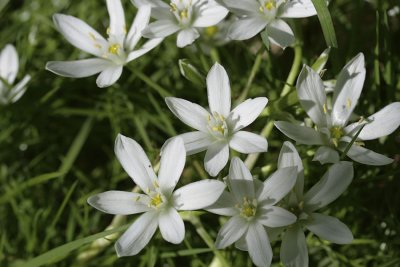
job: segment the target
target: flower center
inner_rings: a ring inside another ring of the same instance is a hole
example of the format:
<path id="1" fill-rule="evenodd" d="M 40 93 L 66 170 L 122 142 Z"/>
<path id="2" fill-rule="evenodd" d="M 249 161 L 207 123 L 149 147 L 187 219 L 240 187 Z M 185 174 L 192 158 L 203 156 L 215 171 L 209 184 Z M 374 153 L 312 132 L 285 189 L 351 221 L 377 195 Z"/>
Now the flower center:
<path id="1" fill-rule="evenodd" d="M 243 199 L 243 203 L 240 207 L 239 205 L 240 213 L 240 215 L 245 218 L 250 219 L 256 215 L 257 207 L 257 201 L 254 199 L 250 201 L 247 197 L 244 197 Z"/>
<path id="2" fill-rule="evenodd" d="M 344 132 L 341 126 L 334 126 L 330 128 L 331 138 L 332 142 L 337 148 L 339 140 L 344 136 Z"/>
<path id="3" fill-rule="evenodd" d="M 193 10 L 192 0 L 172 0 L 170 4 L 171 7 L 170 10 L 171 11 L 182 26 L 188 26 L 192 20 L 193 13 L 192 8 Z"/>
<path id="4" fill-rule="evenodd" d="M 160 193 L 155 194 L 152 198 L 151 197 L 150 203 L 149 205 L 153 207 L 158 208 L 163 202 L 163 201 L 162 197 Z"/>
<path id="5" fill-rule="evenodd" d="M 114 43 L 115 44 L 111 44 L 108 49 L 108 52 L 114 55 L 118 55 L 119 51 L 121 47 L 120 44 Z"/>
<path id="6" fill-rule="evenodd" d="M 212 134 L 217 136 L 218 137 L 226 136 L 228 132 L 228 129 L 225 117 L 222 115 L 216 112 L 214 112 L 212 116 L 210 114 L 208 117 L 208 122 L 209 128 Z"/>
<path id="7" fill-rule="evenodd" d="M 266 19 L 266 20 L 270 21 L 274 19 L 276 17 L 277 9 L 281 3 L 281 1 L 271 0 L 260 0 L 260 5 L 259 9 L 260 13 L 262 13 Z"/>
<path id="8" fill-rule="evenodd" d="M 213 37 L 218 31 L 218 27 L 216 26 L 209 26 L 211 27 L 207 27 L 205 30 L 205 35 L 208 37 Z"/>

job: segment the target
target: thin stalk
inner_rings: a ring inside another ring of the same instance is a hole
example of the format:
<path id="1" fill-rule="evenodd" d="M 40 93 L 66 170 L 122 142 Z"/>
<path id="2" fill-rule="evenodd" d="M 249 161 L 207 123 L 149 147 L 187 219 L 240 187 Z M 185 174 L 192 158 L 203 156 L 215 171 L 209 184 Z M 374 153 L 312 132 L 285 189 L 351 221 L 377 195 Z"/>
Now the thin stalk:
<path id="1" fill-rule="evenodd" d="M 260 154 L 261 153 L 255 153 L 253 154 L 249 154 L 246 159 L 244 163 L 249 169 L 250 170 L 253 168 Z M 266 138 L 269 136 L 272 130 L 274 125 L 274 121 L 269 121 L 264 127 L 261 132 L 260 135 Z"/>
<path id="2" fill-rule="evenodd" d="M 172 95 L 165 89 L 155 82 L 141 71 L 132 67 L 133 66 L 127 65 L 126 65 L 129 70 L 140 79 L 157 92 L 162 98 L 170 96 Z"/>
<path id="3" fill-rule="evenodd" d="M 292 88 L 300 70 L 302 59 L 302 47 L 299 41 L 297 41 L 294 47 L 294 58 L 292 66 L 280 96 L 282 97 L 289 93 L 291 89 Z"/>

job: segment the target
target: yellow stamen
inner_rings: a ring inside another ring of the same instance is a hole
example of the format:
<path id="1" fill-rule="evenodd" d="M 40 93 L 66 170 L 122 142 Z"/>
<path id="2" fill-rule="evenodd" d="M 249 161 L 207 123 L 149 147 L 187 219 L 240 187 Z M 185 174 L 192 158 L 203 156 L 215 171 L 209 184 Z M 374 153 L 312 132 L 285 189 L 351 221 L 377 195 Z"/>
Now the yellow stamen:
<path id="1" fill-rule="evenodd" d="M 323 111 L 326 115 L 327 113 L 327 105 L 325 104 L 323 104 Z"/>
<path id="2" fill-rule="evenodd" d="M 93 40 L 94 40 L 95 42 L 96 38 L 94 34 L 89 32 L 89 37 Z"/>
<path id="3" fill-rule="evenodd" d="M 265 8 L 270 11 L 271 10 L 274 8 L 275 8 L 275 2 L 273 1 L 269 1 L 265 3 Z"/>
<path id="4" fill-rule="evenodd" d="M 338 126 L 333 126 L 330 130 L 332 137 L 338 140 L 339 139 L 343 136 L 344 132 L 343 133 L 342 127 Z"/>
<path id="5" fill-rule="evenodd" d="M 110 27 L 108 27 L 106 31 L 107 35 L 109 35 L 111 31 Z"/>
<path id="6" fill-rule="evenodd" d="M 218 27 L 216 26 L 210 26 L 212 27 L 207 27 L 205 30 L 205 34 L 209 37 L 211 37 L 215 35 L 218 31 Z"/>
<path id="7" fill-rule="evenodd" d="M 254 216 L 255 216 L 256 212 L 256 205 L 255 201 L 250 202 L 246 197 L 243 199 L 243 203 L 240 214 L 244 217 L 246 218 L 250 218 Z"/>
<path id="8" fill-rule="evenodd" d="M 350 109 L 352 104 L 350 97 L 349 99 L 348 97 L 346 102 L 347 106 L 347 109 Z"/>
<path id="9" fill-rule="evenodd" d="M 170 10 L 171 12 L 175 12 L 177 10 L 177 6 L 173 3 L 170 3 L 171 9 Z"/>
<path id="10" fill-rule="evenodd" d="M 187 19 L 188 17 L 188 12 L 185 8 L 185 10 L 182 10 L 180 13 L 181 20 L 182 19 Z"/>
<path id="11" fill-rule="evenodd" d="M 108 52 L 112 54 L 117 55 L 119 50 L 121 47 L 119 44 L 113 44 L 109 46 Z"/>
<path id="12" fill-rule="evenodd" d="M 150 205 L 154 207 L 159 207 L 163 202 L 161 195 L 162 194 L 157 193 L 159 194 L 157 194 L 153 197 L 151 198 Z"/>

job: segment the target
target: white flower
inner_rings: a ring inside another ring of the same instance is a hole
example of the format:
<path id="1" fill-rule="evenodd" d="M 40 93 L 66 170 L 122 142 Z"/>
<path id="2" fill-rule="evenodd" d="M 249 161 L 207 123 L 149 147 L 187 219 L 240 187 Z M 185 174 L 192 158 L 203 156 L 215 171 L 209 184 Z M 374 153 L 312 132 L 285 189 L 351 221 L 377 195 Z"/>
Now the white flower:
<path id="1" fill-rule="evenodd" d="M 250 172 L 244 164 L 239 158 L 234 157 L 231 162 L 227 182 L 230 192 L 224 192 L 215 204 L 206 209 L 209 211 L 220 215 L 232 217 L 223 225 L 218 234 L 216 242 L 216 247 L 220 249 L 224 248 L 236 242 L 236 247 L 242 250 L 248 251 L 254 264 L 258 266 L 270 266 L 272 258 L 272 251 L 267 233 L 264 226 L 273 227 L 279 227 L 291 224 L 296 221 L 296 217 L 288 211 L 274 205 L 282 199 L 293 187 L 296 181 L 297 171 L 297 167 L 291 167 L 280 169 L 271 175 L 264 183 L 254 180 Z"/>
<path id="2" fill-rule="evenodd" d="M 400 124 L 400 101 L 390 104 L 366 119 L 362 118 L 357 122 L 348 125 L 349 118 L 352 114 L 361 93 L 366 73 L 364 63 L 364 57 L 361 52 L 347 64 L 342 70 L 339 75 L 333 92 L 332 103 L 332 107 L 329 106 L 323 83 L 319 75 L 308 66 L 304 66 L 299 76 L 296 87 L 298 96 L 300 103 L 316 126 L 316 129 L 308 127 L 281 121 L 274 123 L 276 127 L 287 136 L 300 144 L 317 145 L 322 145 L 316 152 L 314 159 L 323 163 L 334 163 L 339 161 L 339 153 L 335 150 L 344 151 L 356 133 L 365 125 L 355 142 L 347 153 L 347 156 L 354 160 L 363 164 L 374 165 L 381 165 L 390 164 L 393 160 L 383 155 L 376 153 L 361 146 L 363 141 L 375 139 L 388 135 L 398 128 Z"/>
<path id="3" fill-rule="evenodd" d="M 14 87 L 13 85 L 18 72 L 19 66 L 18 54 L 14 46 L 8 43 L 1 52 L 0 55 L 0 104 L 4 105 L 8 104 L 13 103 L 20 99 L 25 92 L 27 87 L 26 86 L 30 79 L 31 79 L 30 75 L 25 75 L 23 79 L 18 83 Z"/>
<path id="4" fill-rule="evenodd" d="M 164 39 L 158 38 L 150 40 L 145 43 L 139 48 L 136 47 L 141 37 L 141 32 L 148 24 L 150 18 L 151 6 L 144 6 L 140 7 L 129 31 L 127 32 L 123 8 L 120 0 L 107 0 L 107 6 L 110 18 L 110 26 L 107 31 L 108 39 L 103 38 L 97 31 L 81 20 L 72 16 L 60 14 L 55 14 L 53 17 L 54 23 L 59 32 L 74 46 L 86 52 L 95 56 L 95 58 L 86 59 L 74 61 L 51 61 L 46 64 L 46 69 L 61 76 L 78 78 L 91 76 L 100 73 L 96 82 L 99 87 L 106 87 L 115 83 L 122 74 L 123 66 L 133 60 L 143 55 L 158 45 Z"/>
<path id="5" fill-rule="evenodd" d="M 149 24 L 142 33 L 144 37 L 151 38 L 162 38 L 178 32 L 177 39 L 177 47 L 184 47 L 193 43 L 199 36 L 198 28 L 203 28 L 215 25 L 225 18 L 228 13 L 228 10 L 217 3 L 213 0 L 171 0 L 169 5 L 160 0 L 139 0 L 141 1 L 135 0 L 136 4 L 140 6 L 142 2 L 152 3 L 152 16 L 157 20 L 154 22 Z"/>
<path id="6" fill-rule="evenodd" d="M 301 160 L 295 147 L 289 142 L 285 142 L 281 150 L 278 162 L 278 168 L 286 169 L 288 167 L 297 166 L 298 176 L 294 189 L 286 199 L 288 208 L 292 212 L 297 215 L 297 220 L 294 224 L 287 227 L 282 240 L 280 255 L 281 259 L 285 266 L 298 267 L 303 267 L 308 266 L 308 252 L 304 232 L 304 227 L 321 238 L 337 244 L 348 244 L 352 242 L 353 236 L 348 227 L 336 218 L 315 212 L 315 211 L 324 207 L 338 198 L 344 192 L 351 182 L 353 177 L 353 170 L 352 163 L 343 161 L 332 165 L 320 180 L 307 193 L 303 194 L 304 181 L 303 166 Z"/>
<path id="7" fill-rule="evenodd" d="M 316 15 L 316 11 L 311 0 L 293 0 L 289 1 L 283 0 L 218 0 L 223 4 L 232 12 L 236 14 L 240 19 L 231 25 L 229 33 L 229 37 L 235 40 L 243 40 L 250 39 L 265 29 L 270 42 L 284 48 L 294 43 L 295 39 L 293 32 L 290 27 L 282 18 L 301 18 Z"/>
<path id="8" fill-rule="evenodd" d="M 192 210 L 201 209 L 212 204 L 219 198 L 225 187 L 224 182 L 213 180 L 204 180 L 186 185 L 174 191 L 176 185 L 184 168 L 186 155 L 183 142 L 180 138 L 175 138 L 166 145 L 161 158 L 160 169 L 157 178 L 145 153 L 139 144 L 133 140 L 118 134 L 115 145 L 115 152 L 117 157 L 124 169 L 145 194 L 119 191 L 109 191 L 90 197 L 87 202 L 97 209 L 106 213 L 127 215 L 132 214 L 142 213 L 121 237 L 116 241 L 115 248 L 118 256 L 124 256 L 137 255 L 148 243 L 159 226 L 163 239 L 176 245 L 184 239 L 185 229 L 183 221 L 178 212 L 180 210 Z"/>
<path id="9" fill-rule="evenodd" d="M 197 130 L 196 131 L 178 135 L 183 138 L 188 155 L 194 154 L 202 151 L 207 150 L 205 157 L 205 170 L 212 176 L 216 176 L 224 167 L 227 163 L 229 158 L 229 147 L 241 153 L 254 153 L 267 151 L 268 144 L 265 138 L 256 134 L 240 130 L 253 122 L 263 110 L 269 100 L 264 97 L 260 97 L 253 99 L 249 99 L 239 105 L 231 111 L 231 99 L 229 79 L 225 70 L 220 64 L 216 63 L 209 72 L 207 78 L 207 87 L 210 112 L 198 105 L 182 99 L 171 97 L 166 97 L 166 102 L 170 110 L 184 123 Z"/>

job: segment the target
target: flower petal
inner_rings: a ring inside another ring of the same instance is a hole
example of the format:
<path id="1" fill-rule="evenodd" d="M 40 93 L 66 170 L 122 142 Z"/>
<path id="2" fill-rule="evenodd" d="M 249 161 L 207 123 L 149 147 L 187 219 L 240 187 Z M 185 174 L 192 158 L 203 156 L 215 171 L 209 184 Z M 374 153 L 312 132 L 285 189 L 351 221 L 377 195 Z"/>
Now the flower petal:
<path id="1" fill-rule="evenodd" d="M 198 31 L 194 28 L 190 28 L 186 29 L 180 30 L 177 36 L 177 47 L 182 48 L 193 43 L 200 35 Z"/>
<path id="2" fill-rule="evenodd" d="M 235 0 L 219 0 L 220 4 L 222 4 L 225 6 L 232 12 L 239 16 L 243 16 L 253 14 L 258 12 L 259 8 L 259 4 L 257 1 L 251 0 L 243 0 L 239 1 Z"/>
<path id="3" fill-rule="evenodd" d="M 173 114 L 177 117 L 183 122 L 189 126 L 197 130 L 204 132 L 208 132 L 207 125 L 208 125 L 207 120 L 210 116 L 209 112 L 202 107 L 197 104 L 195 104 L 183 99 L 172 97 L 166 97 L 165 100 L 167 105 Z"/>
<path id="4" fill-rule="evenodd" d="M 179 137 L 175 137 L 166 145 L 162 152 L 160 164 L 159 177 L 159 185 L 164 195 L 168 196 L 171 194 L 180 178 L 185 164 L 186 158 L 186 154 L 184 145 L 183 140 Z"/>
<path id="5" fill-rule="evenodd" d="M 246 232 L 248 227 L 248 223 L 245 219 L 240 216 L 234 216 L 225 223 L 222 227 L 219 232 L 216 240 L 215 245 L 217 249 L 222 249 L 232 244 L 241 238 Z"/>
<path id="6" fill-rule="evenodd" d="M 366 72 L 365 67 L 364 55 L 360 53 L 349 62 L 345 66 L 340 73 L 337 79 L 336 85 L 334 89 L 333 101 L 332 116 L 332 121 L 333 125 L 338 125 L 342 126 L 346 125 L 347 121 L 352 113 L 357 103 L 362 90 Z"/>
<path id="7" fill-rule="evenodd" d="M 153 38 L 155 39 L 151 39 L 145 43 L 143 45 L 140 49 L 135 50 L 129 53 L 128 58 L 127 56 L 126 63 L 127 63 L 140 57 L 148 52 L 160 44 L 164 39 L 162 38 Z"/>
<path id="8" fill-rule="evenodd" d="M 305 194 L 304 198 L 305 208 L 308 210 L 313 211 L 318 209 L 324 207 L 335 200 L 344 192 L 351 182 L 353 178 L 353 164 L 350 162 L 342 161 L 331 166 L 321 179 Z"/>
<path id="9" fill-rule="evenodd" d="M 229 173 L 229 177 L 228 179 L 231 192 L 237 200 L 238 202 L 242 202 L 244 198 L 254 199 L 255 195 L 254 185 L 253 182 L 253 178 L 248 168 L 244 164 L 238 157 L 233 157 L 230 164 Z"/>
<path id="10" fill-rule="evenodd" d="M 73 61 L 51 61 L 47 63 L 45 68 L 50 71 L 56 74 L 64 77 L 68 77 L 79 78 L 91 76 L 100 72 L 108 68 L 114 64 L 110 61 L 105 59 L 95 58 L 86 59 Z"/>
<path id="11" fill-rule="evenodd" d="M 283 237 L 280 252 L 280 258 L 282 262 L 285 266 L 298 267 L 309 266 L 308 253 L 307 245 L 304 233 L 299 225 L 295 225 L 294 227 L 288 227 Z"/>
<path id="12" fill-rule="evenodd" d="M 320 133 L 316 131 L 312 128 L 298 125 L 283 121 L 276 121 L 274 124 L 280 131 L 288 137 L 294 140 L 299 144 L 314 145 L 322 145 L 325 143 L 324 136 Z"/>
<path id="13" fill-rule="evenodd" d="M 357 145 L 353 144 L 352 146 L 347 153 L 347 156 L 351 158 L 353 160 L 363 164 L 376 166 L 380 166 L 390 164 L 393 162 L 393 159 L 387 157 L 381 154 L 377 153 L 373 151 Z"/>
<path id="14" fill-rule="evenodd" d="M 266 152 L 268 149 L 268 143 L 266 138 L 260 135 L 252 133 L 245 131 L 239 131 L 233 135 L 229 143 L 229 146 L 233 149 L 241 153 L 250 154 L 248 153 L 253 153 Z"/>
<path id="15" fill-rule="evenodd" d="M 154 234 L 157 229 L 158 223 L 157 216 L 157 212 L 147 212 L 142 215 L 136 219 L 136 220 L 128 229 L 117 241 L 115 244 L 115 249 L 117 253 L 118 257 L 128 256 L 132 256 L 138 254 L 148 243 Z"/>
<path id="16" fill-rule="evenodd" d="M 149 24 L 142 32 L 142 36 L 146 37 L 147 38 L 163 38 L 175 33 L 176 32 L 180 30 L 180 27 L 172 21 L 170 20 L 159 20 Z"/>
<path id="17" fill-rule="evenodd" d="M 258 197 L 259 201 L 266 201 L 267 204 L 272 205 L 280 201 L 284 197 L 288 194 L 288 193 L 293 187 L 296 181 L 297 175 L 297 171 L 298 173 L 297 167 L 288 167 L 279 169 L 272 174 L 264 183 L 263 187 L 261 187 L 258 194 L 260 196 Z"/>
<path id="18" fill-rule="evenodd" d="M 287 1 L 284 5 L 280 14 L 280 17 L 285 18 L 302 18 L 316 15 L 317 13 L 313 4 L 311 0 L 290 0 L 292 1 Z M 302 266 L 306 266 L 308 265 L 304 265 Z"/>
<path id="19" fill-rule="evenodd" d="M 212 213 L 224 216 L 233 216 L 237 214 L 238 214 L 238 212 L 237 208 L 235 208 L 236 203 L 236 199 L 234 198 L 232 194 L 226 191 L 224 191 L 215 203 L 205 208 L 207 211 Z"/>
<path id="20" fill-rule="evenodd" d="M 228 118 L 231 125 L 233 125 L 233 131 L 236 132 L 249 125 L 258 117 L 268 103 L 268 99 L 265 97 L 259 97 L 254 99 L 248 99 L 233 109 Z"/>
<path id="21" fill-rule="evenodd" d="M 193 131 L 195 132 L 190 132 L 179 135 L 179 136 L 183 139 L 187 156 L 195 154 L 199 152 L 205 151 L 212 142 L 212 139 L 208 133 L 204 133 L 199 131 Z"/>
<path id="22" fill-rule="evenodd" d="M 215 142 L 208 147 L 204 160 L 205 168 L 208 174 L 214 177 L 225 167 L 229 159 L 229 145 L 223 142 Z"/>
<path id="23" fill-rule="evenodd" d="M 124 36 L 126 35 L 126 31 L 125 18 L 124 11 L 120 0 L 107 0 L 107 7 L 110 19 L 110 29 L 109 34 L 111 35 L 120 36 Z"/>
<path id="24" fill-rule="evenodd" d="M 144 203 L 143 204 L 142 198 L 148 199 L 148 195 L 139 194 L 130 192 L 118 191 L 108 191 L 89 197 L 87 201 L 90 205 L 99 210 L 108 214 L 123 215 L 135 214 L 145 212 L 151 209 Z"/>
<path id="25" fill-rule="evenodd" d="M 222 181 L 207 179 L 196 182 L 191 183 L 178 189 L 173 193 L 173 197 L 174 205 L 178 210 L 195 210 L 202 209 L 211 205 L 215 203 L 225 189 L 225 185 Z"/>
<path id="26" fill-rule="evenodd" d="M 308 66 L 304 65 L 302 70 L 298 78 L 296 86 L 299 99 L 300 103 L 314 123 L 320 127 L 327 126 L 327 112 L 326 101 L 327 101 L 324 87 L 321 79 L 318 73 L 317 73 Z"/>
<path id="27" fill-rule="evenodd" d="M 207 89 L 209 106 L 212 113 L 216 112 L 226 118 L 229 116 L 231 105 L 231 91 L 229 82 L 229 78 L 224 68 L 216 62 L 209 72 L 207 76 Z"/>
<path id="28" fill-rule="evenodd" d="M 320 146 L 315 153 L 313 160 L 314 161 L 318 161 L 322 164 L 331 163 L 335 163 L 339 162 L 340 158 L 338 152 L 335 150 L 329 147 L 325 146 Z"/>
<path id="29" fill-rule="evenodd" d="M 282 208 L 274 206 L 268 206 L 266 207 L 261 209 L 260 212 L 261 216 L 258 219 L 259 222 L 265 226 L 273 228 L 275 227 L 279 227 L 286 226 L 292 224 L 296 221 L 297 217 L 295 215 L 288 211 Z"/>
<path id="30" fill-rule="evenodd" d="M 289 25 L 284 21 L 279 19 L 273 21 L 267 25 L 267 30 L 268 36 L 270 41 L 276 45 L 284 49 L 285 48 L 291 45 L 295 42 L 295 37 L 293 32 Z"/>
<path id="31" fill-rule="evenodd" d="M 268 237 L 264 228 L 261 224 L 257 223 L 253 223 L 248 229 L 246 236 L 246 241 L 250 257 L 255 265 L 260 266 L 270 266 L 272 259 L 272 250 L 269 241 Z"/>
<path id="32" fill-rule="evenodd" d="M 379 111 L 374 114 L 369 116 L 367 120 L 372 122 L 366 124 L 360 133 L 358 137 L 363 140 L 370 140 L 374 139 L 391 134 L 393 132 L 399 127 L 400 123 L 400 102 L 396 102 L 388 105 Z"/>
<path id="33" fill-rule="evenodd" d="M 149 189 L 152 190 L 154 189 L 154 184 L 157 179 L 150 162 L 142 148 L 137 142 L 120 134 L 116 138 L 114 151 L 123 168 L 138 186 L 145 192 Z"/>
<path id="34" fill-rule="evenodd" d="M 12 103 L 14 103 L 20 99 L 24 94 L 27 88 L 26 84 L 30 81 L 31 77 L 30 75 L 25 75 L 23 79 L 14 86 L 9 93 L 9 101 Z"/>
<path id="35" fill-rule="evenodd" d="M 76 47 L 86 52 L 99 57 L 103 57 L 103 52 L 108 46 L 108 42 L 95 30 L 83 21 L 79 19 L 72 16 L 60 14 L 55 14 L 53 17 L 54 24 L 59 31 L 67 40 L 69 42 Z"/>
<path id="36" fill-rule="evenodd" d="M 148 24 L 150 19 L 151 10 L 151 6 L 149 5 L 145 5 L 140 7 L 139 7 L 136 15 L 128 33 L 125 40 L 125 46 L 128 51 L 132 51 L 135 47 L 142 36 L 142 34 L 141 33 Z"/>
<path id="37" fill-rule="evenodd" d="M 336 218 L 329 216 L 317 213 L 312 213 L 312 219 L 310 223 L 305 224 L 305 227 L 312 232 L 317 235 L 321 238 L 337 244 L 350 244 L 353 240 L 353 236 L 349 228 L 339 220 Z"/>
<path id="38" fill-rule="evenodd" d="M 10 85 L 14 83 L 16 76 L 18 72 L 19 65 L 18 56 L 17 52 L 14 46 L 10 44 L 7 44 L 1 52 L 0 55 L 0 77 L 1 77 L 7 81 Z M 0 83 L 1 85 L 1 80 Z"/>
<path id="39" fill-rule="evenodd" d="M 229 29 L 228 35 L 230 39 L 237 40 L 245 40 L 249 39 L 253 37 L 263 30 L 267 25 L 267 23 L 265 20 L 255 17 L 245 17 L 247 18 L 242 18 L 232 23 Z"/>
<path id="40" fill-rule="evenodd" d="M 159 220 L 159 226 L 163 239 L 169 242 L 174 244 L 178 244 L 182 242 L 184 238 L 185 232 L 185 228 L 184 223 L 178 212 L 173 208 L 170 208 L 160 213 L 158 220 Z"/>
<path id="41" fill-rule="evenodd" d="M 99 76 L 97 77 L 96 82 L 97 86 L 101 88 L 107 87 L 113 85 L 120 77 L 122 73 L 123 67 L 123 66 L 116 65 L 112 65 L 101 72 Z"/>
<path id="42" fill-rule="evenodd" d="M 227 15 L 228 14 L 228 10 L 224 7 L 212 0 L 210 0 L 205 4 L 201 5 L 201 6 L 195 19 L 193 23 L 193 27 L 209 27 L 217 24 L 224 19 Z"/>

